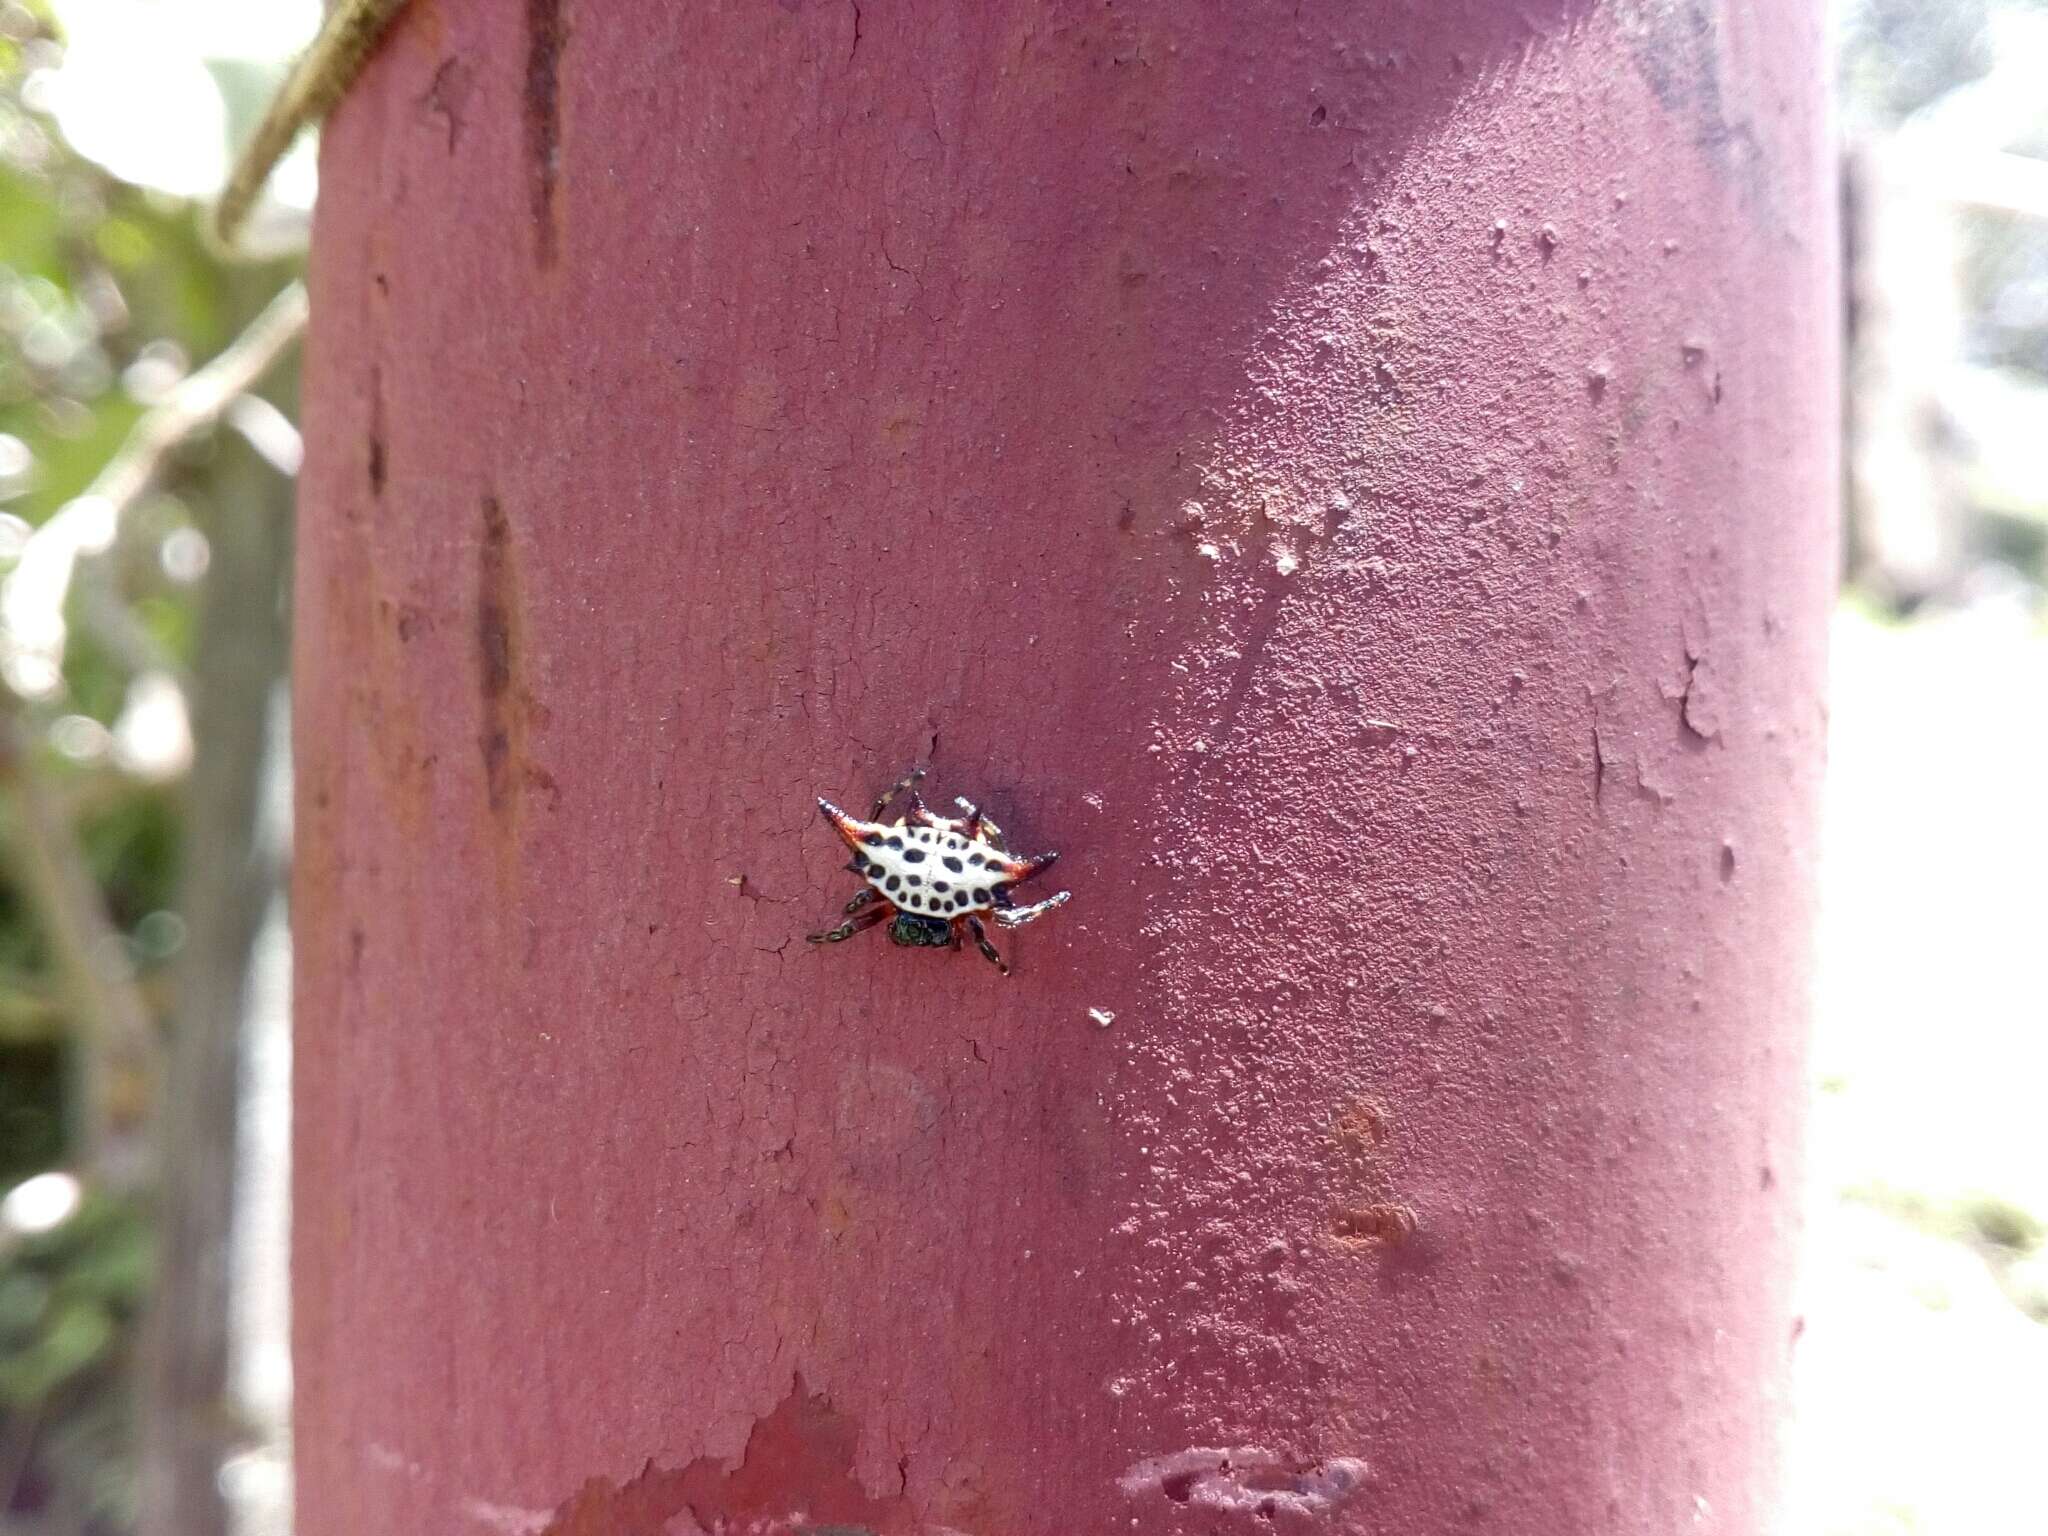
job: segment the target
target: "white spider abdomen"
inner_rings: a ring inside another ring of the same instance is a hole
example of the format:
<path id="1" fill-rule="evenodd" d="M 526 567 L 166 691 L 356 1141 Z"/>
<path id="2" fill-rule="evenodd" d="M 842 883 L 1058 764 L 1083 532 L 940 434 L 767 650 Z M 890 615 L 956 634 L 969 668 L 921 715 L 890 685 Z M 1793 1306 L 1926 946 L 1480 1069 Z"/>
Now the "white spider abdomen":
<path id="1" fill-rule="evenodd" d="M 899 824 L 864 836 L 856 855 L 863 876 L 880 895 L 905 912 L 947 918 L 992 909 L 997 892 L 1008 883 L 1003 858 L 987 845 L 941 829 Z"/>

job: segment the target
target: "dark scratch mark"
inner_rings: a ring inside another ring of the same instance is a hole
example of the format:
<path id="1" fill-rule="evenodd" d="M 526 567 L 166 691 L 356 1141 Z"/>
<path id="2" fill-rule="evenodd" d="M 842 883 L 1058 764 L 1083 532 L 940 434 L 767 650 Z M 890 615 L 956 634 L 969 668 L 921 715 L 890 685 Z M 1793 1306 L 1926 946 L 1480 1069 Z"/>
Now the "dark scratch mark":
<path id="1" fill-rule="evenodd" d="M 532 214 L 535 221 L 539 264 L 544 268 L 552 266 L 557 252 L 556 195 L 560 156 L 560 58 L 568 37 L 562 0 L 526 0 L 527 48 L 524 93 L 524 119 Z"/>
<path id="2" fill-rule="evenodd" d="M 381 498 L 386 483 L 387 467 L 385 404 L 380 367 L 373 367 L 371 374 L 371 419 L 368 437 L 366 471 L 372 498 Z"/>
<path id="3" fill-rule="evenodd" d="M 1594 764 L 1594 798 L 1597 806 L 1602 796 L 1606 766 L 1597 718 L 1592 726 L 1592 741 Z"/>
<path id="4" fill-rule="evenodd" d="M 419 100 L 419 105 L 424 112 L 440 116 L 445 121 L 447 149 L 452 154 L 457 147 L 464 122 L 464 114 L 472 82 L 472 71 L 452 54 L 438 66 L 426 91 Z"/>
<path id="5" fill-rule="evenodd" d="M 508 525 L 498 498 L 487 494 L 482 501 L 482 534 L 478 558 L 476 637 L 483 716 L 480 743 L 489 805 L 494 813 L 504 810 L 513 788 L 510 771 L 511 741 L 510 697 L 515 656 Z"/>
<path id="6" fill-rule="evenodd" d="M 853 28 L 852 41 L 848 61 L 850 66 L 857 54 L 862 35 L 862 10 L 857 0 L 852 4 L 853 18 Z"/>

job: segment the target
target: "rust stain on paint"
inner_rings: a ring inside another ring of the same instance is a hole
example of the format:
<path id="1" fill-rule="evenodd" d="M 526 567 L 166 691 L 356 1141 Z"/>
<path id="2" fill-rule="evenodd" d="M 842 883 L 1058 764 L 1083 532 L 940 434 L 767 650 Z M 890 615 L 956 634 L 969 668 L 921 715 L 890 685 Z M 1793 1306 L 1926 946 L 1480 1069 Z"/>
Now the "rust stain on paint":
<path id="1" fill-rule="evenodd" d="M 1362 1097 L 1353 1100 L 1341 1109 L 1332 1124 L 1331 1133 L 1340 1146 L 1356 1156 L 1369 1156 L 1373 1150 L 1386 1144 L 1391 1133 L 1391 1117 L 1385 1106 L 1376 1100 Z"/>
<path id="2" fill-rule="evenodd" d="M 1339 1153 L 1344 1181 L 1352 1186 L 1351 1196 L 1337 1199 L 1326 1226 L 1327 1235 L 1341 1247 L 1352 1249 L 1394 1245 L 1404 1242 L 1418 1230 L 1419 1222 L 1413 1208 L 1391 1197 L 1383 1156 L 1392 1136 L 1393 1118 L 1387 1107 L 1375 1098 L 1357 1097 L 1342 1106 L 1330 1123 L 1329 1134 Z"/>
<path id="3" fill-rule="evenodd" d="M 545 794 L 550 808 L 559 802 L 559 789 L 552 775 L 532 761 L 529 749 L 530 732 L 546 725 L 548 712 L 534 701 L 519 675 L 522 661 L 521 609 L 517 557 L 508 520 L 497 496 L 486 494 L 482 499 L 474 633 L 480 703 L 479 752 L 483 769 L 487 802 L 493 817 L 517 830 L 530 789 Z"/>
<path id="4" fill-rule="evenodd" d="M 1329 1230 L 1332 1237 L 1342 1244 L 1353 1246 L 1391 1245 L 1403 1242 L 1414 1234 L 1419 1224 L 1414 1211 L 1408 1206 L 1391 1202 L 1380 1202 L 1341 1209 L 1332 1216 Z"/>
<path id="5" fill-rule="evenodd" d="M 676 1470 L 649 1465 L 624 1484 L 593 1477 L 557 1509 L 538 1536 L 673 1536 L 677 1530 L 786 1530 L 806 1536 L 899 1536 L 922 1529 L 902 1493 L 878 1499 L 864 1490 L 853 1471 L 859 1427 L 823 1394 L 809 1392 L 798 1375 L 788 1396 L 754 1426 L 738 1464 L 728 1468 L 712 1457 L 701 1457 Z"/>

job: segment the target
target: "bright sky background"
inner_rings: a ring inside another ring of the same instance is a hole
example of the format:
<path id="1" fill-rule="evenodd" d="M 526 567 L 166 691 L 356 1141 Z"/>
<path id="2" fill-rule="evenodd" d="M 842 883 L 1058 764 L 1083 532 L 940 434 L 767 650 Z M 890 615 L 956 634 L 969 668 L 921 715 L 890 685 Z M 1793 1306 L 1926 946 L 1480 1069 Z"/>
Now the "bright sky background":
<path id="1" fill-rule="evenodd" d="M 211 64 L 277 67 L 297 54 L 316 33 L 321 15 L 319 0 L 55 0 L 53 8 L 68 40 L 63 64 L 40 89 L 63 134 L 78 150 L 125 180 L 184 196 L 208 198 L 219 189 L 227 173 L 231 153 L 227 110 Z M 292 206 L 310 207 L 313 191 L 313 157 L 307 140 L 281 168 L 271 183 L 271 195 Z"/>

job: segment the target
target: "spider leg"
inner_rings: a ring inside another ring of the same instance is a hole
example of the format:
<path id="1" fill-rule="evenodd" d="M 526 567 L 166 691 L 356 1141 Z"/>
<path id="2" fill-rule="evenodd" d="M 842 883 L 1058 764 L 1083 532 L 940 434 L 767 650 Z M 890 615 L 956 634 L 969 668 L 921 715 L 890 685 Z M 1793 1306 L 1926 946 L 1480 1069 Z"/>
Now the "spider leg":
<path id="1" fill-rule="evenodd" d="M 807 942 L 823 944 L 841 942 L 864 930 L 879 924 L 891 916 L 893 908 L 887 901 L 876 901 L 858 915 L 850 917 L 835 928 L 824 932 L 806 935 Z"/>
<path id="2" fill-rule="evenodd" d="M 1003 852 L 1008 853 L 1000 827 L 982 813 L 978 807 L 964 798 L 956 798 L 956 805 L 968 813 L 967 821 L 961 825 L 964 835 L 971 839 L 979 833 L 990 845 Z"/>
<path id="3" fill-rule="evenodd" d="M 1032 921 L 1070 900 L 1070 893 L 1062 891 L 1046 899 L 1026 907 L 998 910 L 994 914 L 996 922 L 1004 928 L 1016 928 Z"/>
<path id="4" fill-rule="evenodd" d="M 926 774 L 923 768 L 912 768 L 876 800 L 869 820 L 879 822 L 888 806 L 898 795 L 909 791 L 914 808 L 921 810 L 923 806 L 916 793 L 915 786 Z"/>
<path id="5" fill-rule="evenodd" d="M 1006 879 L 1013 883 L 1020 882 L 1034 877 L 1052 866 L 1060 858 L 1056 850 L 1029 858 L 1020 858 L 1006 854 L 1008 865 L 1004 872 Z"/>
<path id="6" fill-rule="evenodd" d="M 864 888 L 850 900 L 843 910 L 845 914 L 853 914 L 879 898 L 878 894 L 871 886 Z"/>
<path id="7" fill-rule="evenodd" d="M 1010 968 L 990 941 L 985 929 L 977 917 L 970 914 L 965 919 L 966 923 L 973 935 L 980 953 L 1004 975 L 1010 974 Z"/>

